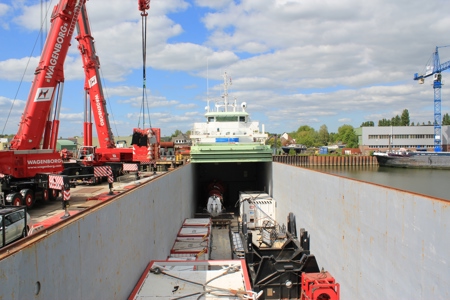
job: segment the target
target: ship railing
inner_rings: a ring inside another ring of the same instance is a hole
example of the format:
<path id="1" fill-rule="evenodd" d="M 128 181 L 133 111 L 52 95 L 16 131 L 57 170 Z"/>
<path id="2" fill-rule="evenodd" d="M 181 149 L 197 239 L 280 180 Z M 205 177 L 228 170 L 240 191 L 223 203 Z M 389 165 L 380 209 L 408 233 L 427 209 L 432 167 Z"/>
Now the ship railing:
<path id="1" fill-rule="evenodd" d="M 328 166 L 378 166 L 378 162 L 376 156 L 350 155 L 339 156 L 315 155 L 289 155 L 286 154 L 282 155 L 274 155 L 272 161 L 287 164 L 297 166 L 305 167 Z"/>
<path id="2" fill-rule="evenodd" d="M 209 123 L 194 123 L 192 132 L 207 132 L 216 131 L 219 127 L 221 131 L 230 130 L 238 131 L 238 130 L 242 131 L 253 132 L 259 132 L 261 131 L 259 127 L 259 122 L 249 122 L 245 123 L 241 122 L 211 122 Z"/>

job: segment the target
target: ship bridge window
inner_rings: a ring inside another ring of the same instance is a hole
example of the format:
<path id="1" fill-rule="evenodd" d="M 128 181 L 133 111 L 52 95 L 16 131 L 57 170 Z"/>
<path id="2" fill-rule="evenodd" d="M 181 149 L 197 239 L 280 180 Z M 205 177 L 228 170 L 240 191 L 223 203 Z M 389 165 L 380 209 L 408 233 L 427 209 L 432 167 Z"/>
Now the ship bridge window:
<path id="1" fill-rule="evenodd" d="M 239 122 L 246 122 L 245 117 L 246 116 L 240 116 L 239 118 Z"/>
<path id="2" fill-rule="evenodd" d="M 216 121 L 219 122 L 237 122 L 238 120 L 238 116 L 218 116 L 217 118 L 216 116 Z"/>
<path id="3" fill-rule="evenodd" d="M 208 122 L 214 122 L 214 117 L 208 117 Z"/>

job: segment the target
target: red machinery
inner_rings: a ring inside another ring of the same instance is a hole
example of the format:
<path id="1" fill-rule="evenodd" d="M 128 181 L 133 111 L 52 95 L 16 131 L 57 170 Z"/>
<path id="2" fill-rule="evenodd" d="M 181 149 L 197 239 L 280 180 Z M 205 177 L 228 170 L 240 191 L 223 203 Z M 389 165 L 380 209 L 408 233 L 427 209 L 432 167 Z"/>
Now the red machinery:
<path id="1" fill-rule="evenodd" d="M 208 196 L 217 196 L 221 198 L 223 197 L 223 193 L 225 192 L 225 188 L 222 182 L 218 180 L 214 180 L 209 184 L 207 188 L 208 192 Z"/>
<path id="2" fill-rule="evenodd" d="M 133 128 L 132 148 L 116 147 L 110 125 L 99 72 L 100 62 L 96 54 L 92 35 L 91 34 L 87 12 L 84 4 L 79 16 L 77 29 L 79 33 L 76 38 L 79 44 L 78 48 L 81 54 L 85 73 L 85 88 L 86 94 L 84 124 L 84 147 L 81 148 L 80 154 L 84 159 L 80 161 L 85 165 L 94 166 L 100 166 L 110 163 L 128 163 L 149 164 L 158 157 L 158 147 L 160 140 L 160 129 L 156 128 L 145 128 L 147 129 Z M 92 147 L 92 123 L 91 118 L 93 112 L 98 138 L 99 147 Z M 139 1 L 139 7 L 142 13 L 146 15 L 145 9 L 149 8 L 149 1 Z M 89 155 L 82 154 L 85 150 Z"/>
<path id="3" fill-rule="evenodd" d="M 177 161 L 181 161 L 186 160 L 190 158 L 190 146 L 177 146 L 176 148 L 175 146 L 175 151 L 176 159 Z"/>
<path id="4" fill-rule="evenodd" d="M 100 65 L 99 59 L 96 54 L 92 35 L 90 29 L 89 21 L 85 5 L 83 5 L 77 23 L 78 36 L 76 38 L 79 44 L 78 48 L 82 57 L 85 74 L 85 88 L 86 92 L 84 118 L 84 138 L 83 145 L 79 150 L 76 163 L 66 163 L 64 173 L 72 178 L 78 174 L 88 174 L 81 181 L 90 184 L 100 182 L 103 178 L 107 178 L 110 184 L 119 176 L 129 172 L 135 173 L 139 178 L 139 165 L 148 165 L 159 156 L 158 146 L 160 142 L 160 128 L 148 128 L 144 129 L 134 128 L 133 132 L 132 147 L 126 147 L 115 143 L 110 124 L 99 71 Z M 94 115 L 99 147 L 92 146 L 92 115 Z M 144 11 L 140 15 L 147 15 L 145 9 L 149 7 L 149 1 L 139 1 L 139 8 Z M 78 176 L 73 182 L 77 184 L 80 180 Z"/>
<path id="5" fill-rule="evenodd" d="M 339 300 L 340 298 L 339 284 L 335 282 L 335 280 L 329 273 L 325 271 L 326 272 L 312 273 L 302 273 L 301 296 L 301 300 Z"/>

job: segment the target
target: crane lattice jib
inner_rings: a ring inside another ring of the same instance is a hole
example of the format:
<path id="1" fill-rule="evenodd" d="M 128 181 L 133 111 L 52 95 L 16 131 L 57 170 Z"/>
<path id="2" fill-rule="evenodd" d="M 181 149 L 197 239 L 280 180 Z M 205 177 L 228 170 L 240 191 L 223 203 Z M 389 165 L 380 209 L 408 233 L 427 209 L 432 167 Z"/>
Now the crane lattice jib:
<path id="1" fill-rule="evenodd" d="M 432 68 L 429 68 L 425 73 L 420 75 L 417 73 L 414 74 L 414 80 L 418 80 L 426 78 L 432 76 L 437 73 L 439 73 L 450 68 L 450 61 L 441 64 L 440 61 L 438 50 L 438 48 L 447 47 L 449 46 L 443 46 L 441 47 L 436 47 L 435 51 L 433 54 L 433 64 Z"/>
<path id="2" fill-rule="evenodd" d="M 61 0 L 58 5 L 54 8 L 51 19 L 51 25 L 40 60 L 39 64 L 36 70 L 32 85 L 27 101 L 25 109 L 20 122 L 18 131 L 11 143 L 11 149 L 20 150 L 40 149 L 40 145 L 56 92 L 60 83 L 64 82 L 64 74 L 63 70 L 64 64 L 81 7 L 85 2 L 85 0 Z"/>
<path id="3" fill-rule="evenodd" d="M 448 69 L 449 67 L 450 69 L 450 61 L 449 61 L 447 62 L 446 62 L 440 65 L 439 72 L 441 72 Z"/>

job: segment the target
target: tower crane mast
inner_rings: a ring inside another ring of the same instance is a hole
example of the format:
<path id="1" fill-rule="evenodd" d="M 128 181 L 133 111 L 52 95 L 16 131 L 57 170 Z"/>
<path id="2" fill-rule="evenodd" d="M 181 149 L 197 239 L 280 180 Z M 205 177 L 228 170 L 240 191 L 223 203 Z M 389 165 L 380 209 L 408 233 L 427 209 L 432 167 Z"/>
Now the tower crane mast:
<path id="1" fill-rule="evenodd" d="M 418 82 L 422 85 L 427 77 L 433 76 L 434 102 L 434 150 L 439 153 L 442 149 L 441 144 L 442 144 L 441 135 L 441 97 L 442 77 L 441 72 L 449 68 L 450 68 L 450 61 L 441 64 L 438 51 L 439 48 L 448 47 L 450 46 L 437 46 L 433 54 L 432 53 L 432 58 L 431 63 L 426 66 L 425 73 L 420 75 L 417 73 L 414 74 L 414 80 L 418 80 Z"/>

